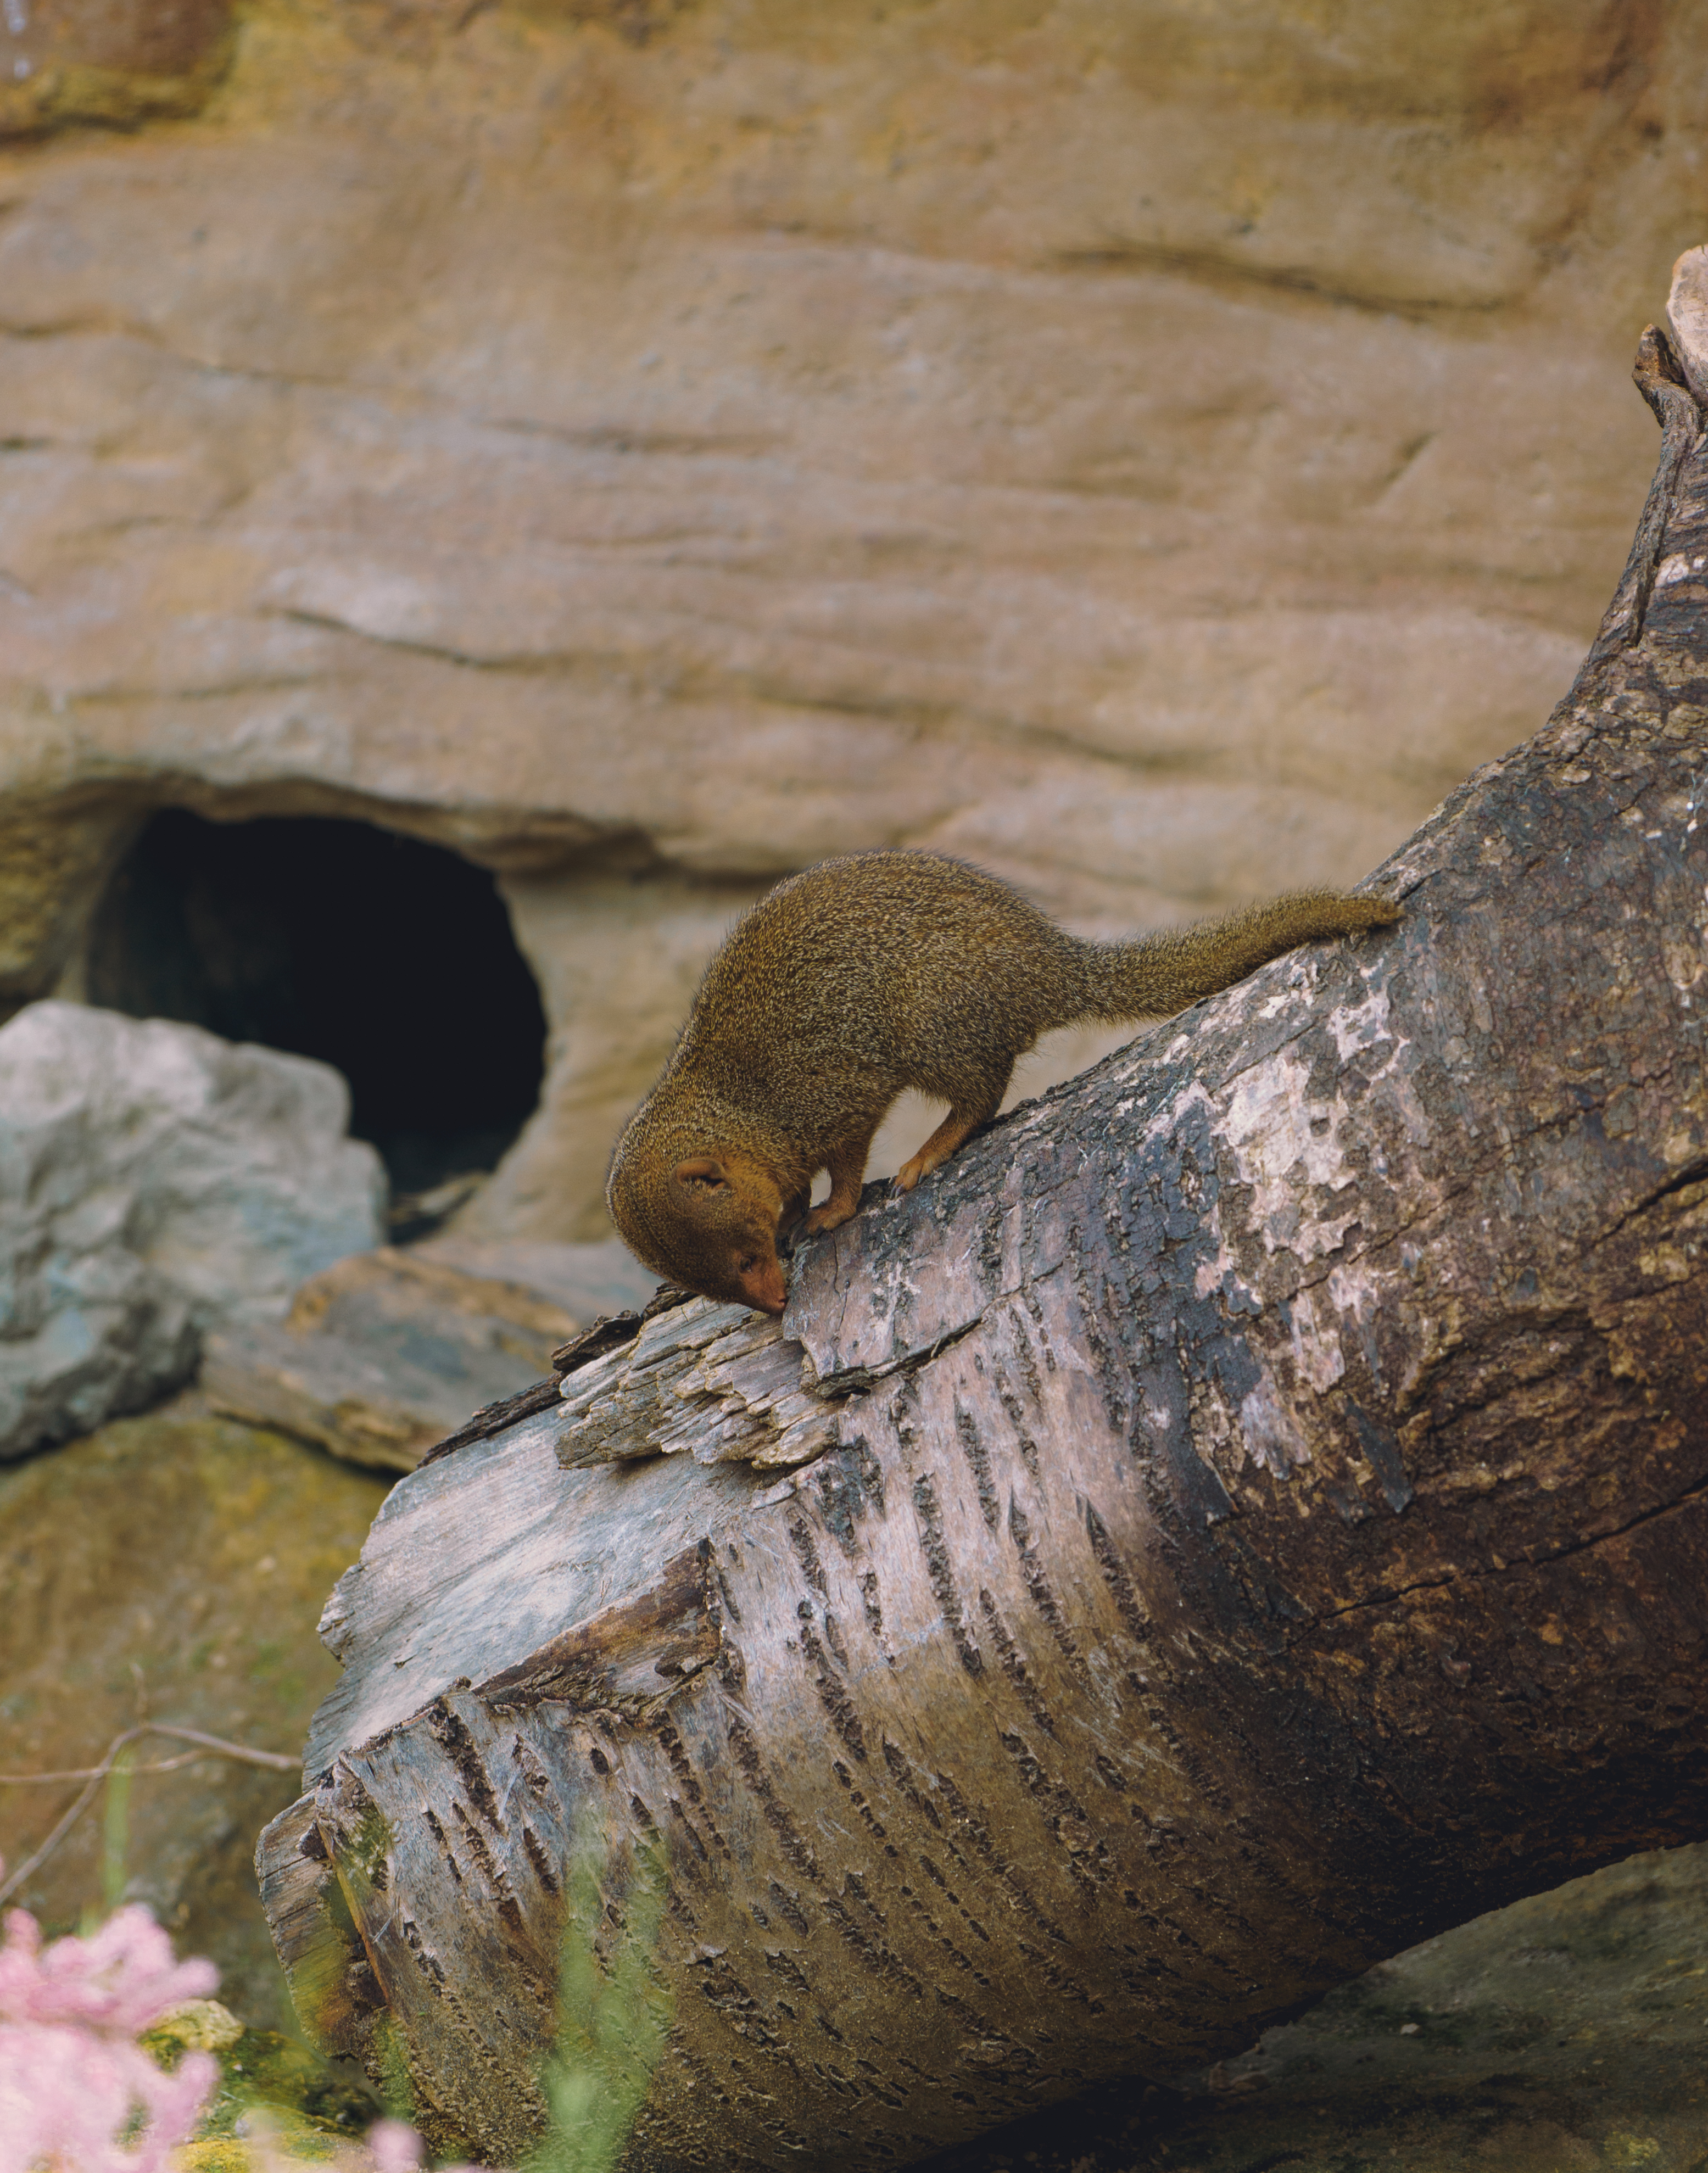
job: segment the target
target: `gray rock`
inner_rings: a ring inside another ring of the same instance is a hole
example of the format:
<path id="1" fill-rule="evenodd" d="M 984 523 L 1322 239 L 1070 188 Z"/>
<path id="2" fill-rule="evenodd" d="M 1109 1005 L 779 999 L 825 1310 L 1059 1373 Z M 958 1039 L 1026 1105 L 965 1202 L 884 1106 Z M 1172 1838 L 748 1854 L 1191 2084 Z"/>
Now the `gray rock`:
<path id="1" fill-rule="evenodd" d="M 86 1432 L 110 1415 L 144 1406 L 193 1372 L 203 1329 L 217 1322 L 281 1318 L 297 1286 L 321 1268 L 380 1241 L 387 1185 L 374 1151 L 347 1137 L 348 1087 L 330 1066 L 252 1045 L 234 1046 L 196 1027 L 128 1017 L 62 1002 L 30 1006 L 0 1029 L 0 1458 Z"/>
<path id="2" fill-rule="evenodd" d="M 435 1443 L 463 1426 L 477 1407 L 509 1397 L 548 1376 L 552 1351 L 601 1314 L 644 1305 L 657 1284 L 617 1240 L 579 1245 L 446 1238 L 406 1249 L 386 1248 L 345 1259 L 298 1291 L 283 1327 L 247 1324 L 208 1335 L 200 1385 L 214 1409 L 307 1439 L 355 1464 L 409 1471 Z"/>

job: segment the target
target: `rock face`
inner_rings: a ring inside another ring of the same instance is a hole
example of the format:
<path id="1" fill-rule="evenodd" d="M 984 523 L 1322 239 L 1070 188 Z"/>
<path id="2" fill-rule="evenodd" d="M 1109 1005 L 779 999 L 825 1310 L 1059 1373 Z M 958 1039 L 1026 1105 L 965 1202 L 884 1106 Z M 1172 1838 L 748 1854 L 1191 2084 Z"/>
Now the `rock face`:
<path id="1" fill-rule="evenodd" d="M 318 1269 L 379 1241 L 385 1193 L 383 1171 L 373 1150 L 345 1136 L 348 1094 L 331 1068 L 159 1021 L 141 1022 L 79 1006 L 48 1001 L 25 1008 L 0 1031 L 0 1456 L 17 1456 L 154 1399 L 194 1370 L 202 1329 L 217 1319 L 263 1320 L 283 1314 L 296 1286 Z"/>
<path id="2" fill-rule="evenodd" d="M 207 96 L 230 55 L 230 0 L 6 0 L 0 10 L 0 136 L 33 133 L 73 121 L 133 124 L 138 121 L 194 111 Z"/>
<path id="3" fill-rule="evenodd" d="M 1360 877 L 1471 767 L 1528 734 L 1565 684 L 1619 568 L 1652 456 L 1649 422 L 1624 380 L 1633 337 L 1699 220 L 1696 110 L 1708 16 L 1617 0 L 1312 8 L 1231 0 L 1031 7 L 975 0 L 876 11 L 849 0 L 253 1 L 222 84 L 196 119 L 138 135 L 38 137 L 0 154 L 0 993 L 79 995 L 82 929 L 110 869 L 150 809 L 356 817 L 450 845 L 498 871 L 549 1015 L 552 1062 L 538 1113 L 464 1227 L 547 1238 L 604 1235 L 598 1184 L 615 1129 L 663 1057 L 695 976 L 733 911 L 771 880 L 835 849 L 928 844 L 989 863 L 1087 931 L 1179 919 L 1290 883 Z M 108 0 L 116 52 L 143 0 Z"/>

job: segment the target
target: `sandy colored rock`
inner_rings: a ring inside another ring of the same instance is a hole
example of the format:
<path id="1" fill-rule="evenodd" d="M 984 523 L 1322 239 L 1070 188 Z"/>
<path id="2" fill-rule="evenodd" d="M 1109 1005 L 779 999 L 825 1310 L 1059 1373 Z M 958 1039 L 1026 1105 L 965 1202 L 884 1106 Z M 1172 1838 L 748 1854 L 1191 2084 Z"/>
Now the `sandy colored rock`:
<path id="1" fill-rule="evenodd" d="M 81 923 L 113 855 L 149 806 L 348 815 L 439 839 L 498 870 L 551 1018 L 552 1065 L 537 1117 L 464 1226 L 486 1234 L 596 1237 L 609 1142 L 667 1049 L 692 979 L 732 914 L 773 878 L 832 849 L 913 843 L 980 859 L 1090 933 L 1180 919 L 1296 882 L 1355 881 L 1473 766 L 1527 735 L 1564 687 L 1617 573 L 1651 457 L 1651 423 L 1624 380 L 1631 340 L 1697 225 L 1695 89 L 1708 51 L 1702 18 L 1594 0 L 1320 12 L 1248 0 L 1036 8 L 978 0 L 891 11 L 783 0 L 457 8 L 257 0 L 220 90 L 195 121 L 128 138 L 62 136 L 0 159 L 0 395 L 8 415 L 0 550 L 0 809 L 44 840 L 18 892 L 5 989 L 78 993 Z"/>
<path id="2" fill-rule="evenodd" d="M 277 1429 L 356 1464 L 396 1473 L 412 1470 L 435 1442 L 460 1426 L 476 1405 L 459 1388 L 433 1368 L 390 1353 L 372 1356 L 358 1343 L 334 1335 L 295 1335 L 283 1329 L 253 1326 L 207 1337 L 199 1385 L 215 1411 Z"/>
<path id="3" fill-rule="evenodd" d="M 0 1475 L 0 1772 L 11 1774 L 89 1766 L 146 1701 L 150 1715 L 270 1750 L 296 1753 L 309 1716 L 338 1675 L 315 1633 L 326 1590 L 358 1552 L 387 1483 L 277 1436 L 202 1415 L 190 1405 L 121 1422 Z M 99 1800 L 57 1856 L 15 1897 L 54 1933 L 76 1928 L 84 1909 L 102 1907 L 105 1884 L 154 1909 L 181 1952 L 210 1954 L 223 1971 L 219 1998 L 250 2024 L 296 2033 L 256 1895 L 251 1859 L 258 1828 L 298 1792 L 297 1777 L 208 1758 L 170 1773 L 133 1775 L 123 1822 L 109 1822 Z M 0 1788 L 0 1852 L 13 1868 L 23 1863 L 77 1793 L 70 1786 Z M 182 1748 L 164 1742 L 137 1746 L 140 1764 Z"/>
<path id="4" fill-rule="evenodd" d="M 51 1001 L 28 1006 L 0 1029 L 0 1258 L 5 1294 L 0 1320 L 0 1457 L 18 1456 L 148 1403 L 180 1384 L 195 1367 L 202 1335 L 217 1321 L 262 1322 L 282 1316 L 300 1281 L 379 1237 L 385 1194 L 385 1175 L 373 1149 L 348 1138 L 348 1091 L 331 1067 L 252 1045 L 235 1046 L 200 1029 Z"/>
<path id="5" fill-rule="evenodd" d="M 638 1263 L 617 1238 L 580 1245 L 531 1240 L 482 1239 L 452 1235 L 428 1239 L 409 1248 L 417 1263 L 440 1263 L 473 1276 L 519 1286 L 561 1308 L 581 1321 L 590 1322 L 599 1316 L 644 1308 L 657 1291 L 657 1276 Z"/>
<path id="6" fill-rule="evenodd" d="M 208 95 L 230 56 L 231 0 L 8 0 L 0 16 L 0 136 L 32 133 L 78 121 L 131 125 L 141 121 L 194 111 Z"/>
<path id="7" fill-rule="evenodd" d="M 540 1370 L 548 1363 L 552 1349 L 581 1324 L 560 1305 L 514 1278 L 478 1275 L 449 1262 L 393 1247 L 384 1247 L 339 1261 L 310 1279 L 294 1294 L 284 1325 L 295 1335 L 337 1335 L 374 1348 L 406 1353 L 418 1350 L 424 1322 L 447 1344 L 460 1346 L 459 1355 L 498 1352 L 512 1362 Z"/>

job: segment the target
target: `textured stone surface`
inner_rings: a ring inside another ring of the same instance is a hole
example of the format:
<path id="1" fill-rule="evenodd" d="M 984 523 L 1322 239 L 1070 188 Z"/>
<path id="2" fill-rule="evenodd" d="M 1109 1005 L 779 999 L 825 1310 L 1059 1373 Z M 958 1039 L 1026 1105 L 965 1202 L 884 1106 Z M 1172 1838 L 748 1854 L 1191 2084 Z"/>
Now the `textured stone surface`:
<path id="1" fill-rule="evenodd" d="M 428 1246 L 353 1254 L 309 1280 L 295 1295 L 283 1325 L 253 1322 L 213 1332 L 206 1340 L 200 1386 L 213 1409 L 309 1440 L 352 1462 L 407 1472 L 440 1439 L 461 1427 L 477 1409 L 508 1397 L 550 1375 L 552 1352 L 599 1315 L 649 1299 L 656 1281 L 616 1241 L 579 1246 L 446 1239 Z"/>
<path id="2" fill-rule="evenodd" d="M 490 1234 L 601 1235 L 597 1179 L 618 1117 L 660 1060 L 693 974 L 731 912 L 774 875 L 854 844 L 927 844 L 981 858 L 1088 930 L 1176 919 L 1292 882 L 1358 878 L 1468 768 L 1528 734 L 1561 690 L 1616 575 L 1652 453 L 1651 425 L 1624 381 L 1632 340 L 1701 219 L 1698 130 L 1708 18 L 1624 0 L 1317 7 L 1248 0 L 948 0 L 876 11 L 849 0 L 617 0 L 597 5 L 255 0 L 224 84 L 196 121 L 131 137 L 61 135 L 0 156 L 0 816 L 29 841 L 4 866 L 6 989 L 75 993 L 79 920 L 139 812 L 153 805 L 368 816 L 458 846 L 499 870 L 547 997 L 554 1059 L 539 1118 L 466 1221 Z"/>
<path id="3" fill-rule="evenodd" d="M 308 1718 L 338 1675 L 315 1631 L 326 1590 L 358 1551 L 387 1482 L 275 1435 L 205 1416 L 188 1397 L 166 1410 L 113 1423 L 85 1439 L 0 1474 L 0 1773 L 37 1772 L 91 1766 L 146 1701 L 150 1716 L 288 1755 L 299 1750 Z M 183 1952 L 210 1954 L 223 1971 L 221 1997 L 250 2024 L 296 2032 L 256 1895 L 251 1859 L 258 1828 L 297 1793 L 297 1778 L 209 1757 L 168 1773 L 134 1775 L 123 1825 L 110 1825 L 99 1798 L 59 1852 L 16 1897 L 55 1932 L 76 1928 L 84 1911 L 103 1906 L 105 1853 L 116 1890 L 149 1905 Z M 0 1787 L 0 1854 L 16 1868 L 42 1840 L 78 1792 L 73 1785 Z M 136 1746 L 139 1765 L 183 1747 L 161 1739 Z"/>
<path id="4" fill-rule="evenodd" d="M 1299 2173 L 1436 2173 L 1459 2164 L 1514 2173 L 1641 2167 L 1647 2173 L 1696 2173 L 1708 2151 L 1708 2079 L 1699 2049 L 1708 2016 L 1708 1846 L 1644 1855 L 1469 1923 L 1396 1958 L 1330 1995 L 1296 2024 L 1270 2030 L 1248 2056 L 1188 2079 L 1185 2102 L 1133 2085 L 1052 2113 L 930 2166 L 935 2173 L 1265 2173 L 1283 2165 Z"/>
<path id="5" fill-rule="evenodd" d="M 445 1265 L 466 1275 L 520 1285 L 567 1310 L 579 1321 L 590 1323 L 597 1316 L 644 1307 L 657 1289 L 657 1276 L 638 1263 L 617 1238 L 579 1245 L 525 1240 L 484 1240 L 462 1236 L 432 1237 L 409 1248 L 412 1259 Z"/>
<path id="6" fill-rule="evenodd" d="M 198 1029 L 51 1001 L 27 1007 L 0 1030 L 0 1456 L 18 1455 L 148 1402 L 182 1381 L 195 1367 L 202 1330 L 216 1319 L 264 1320 L 283 1314 L 294 1288 L 314 1271 L 379 1239 L 386 1189 L 377 1155 L 345 1135 L 348 1092 L 331 1068 L 253 1046 L 234 1046 Z"/>
<path id="7" fill-rule="evenodd" d="M 207 98 L 229 56 L 230 0 L 7 0 L 0 11 L 0 135 L 28 134 L 77 121 L 130 125 L 142 120 L 192 111 Z"/>

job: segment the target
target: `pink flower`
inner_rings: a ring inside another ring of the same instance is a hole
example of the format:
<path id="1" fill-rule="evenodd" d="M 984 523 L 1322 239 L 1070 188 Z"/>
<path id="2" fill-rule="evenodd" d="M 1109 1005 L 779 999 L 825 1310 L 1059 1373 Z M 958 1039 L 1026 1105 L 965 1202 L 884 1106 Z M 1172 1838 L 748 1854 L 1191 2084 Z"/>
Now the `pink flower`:
<path id="1" fill-rule="evenodd" d="M 0 1955 L 0 2173 L 169 2173 L 170 2154 L 191 2137 L 218 2077 L 218 2062 L 206 2052 L 186 2052 L 171 2074 L 163 2072 L 134 2041 L 181 2003 L 211 1993 L 219 1980 L 217 1968 L 205 1959 L 175 1961 L 170 1939 L 143 1908 L 118 1910 L 90 1938 L 65 1938 L 44 1947 L 36 1920 L 24 1911 L 10 1913 Z M 367 2151 L 341 2154 L 336 2162 L 353 2169 L 365 2162 L 376 2173 L 421 2173 L 422 2143 L 412 2127 L 388 2119 L 371 2129 Z M 265 2132 L 257 2138 L 257 2155 L 277 2173 L 294 2173 L 295 2165 L 271 2150 Z M 482 2173 L 482 2168 L 454 2167 L 445 2173 Z"/>
<path id="2" fill-rule="evenodd" d="M 207 2053 L 187 2052 L 172 2074 L 164 2073 L 133 2041 L 176 2005 L 213 1990 L 218 1971 L 206 1960 L 175 1962 L 170 1940 L 144 1909 L 121 1909 L 90 1938 L 66 1938 L 43 1947 L 36 1920 L 21 1910 L 9 1914 L 0 1956 L 0 2173 L 165 2173 L 169 2152 L 190 2137 L 218 2078 L 217 2062 Z"/>
<path id="3" fill-rule="evenodd" d="M 421 2139 L 413 2128 L 401 2122 L 388 2119 L 376 2123 L 369 2131 L 366 2141 L 377 2173 L 420 2173 L 423 2147 Z M 440 2169 L 440 2173 L 488 2173 L 488 2169 L 470 2165 L 460 2165 Z"/>
<path id="4" fill-rule="evenodd" d="M 119 1910 L 89 1938 L 64 1938 L 43 1949 L 38 1925 L 25 1911 L 12 1911 L 6 1919 L 8 1941 L 0 1949 L 0 2024 L 73 2025 L 126 2038 L 134 2038 L 182 2002 L 210 1993 L 218 1984 L 218 1971 L 206 1959 L 175 1961 L 170 1940 L 145 1909 L 133 1905 Z"/>
<path id="5" fill-rule="evenodd" d="M 413 2128 L 401 2122 L 389 2119 L 374 2124 L 366 2140 L 379 2173 L 419 2173 L 422 2151 L 421 2139 Z"/>

